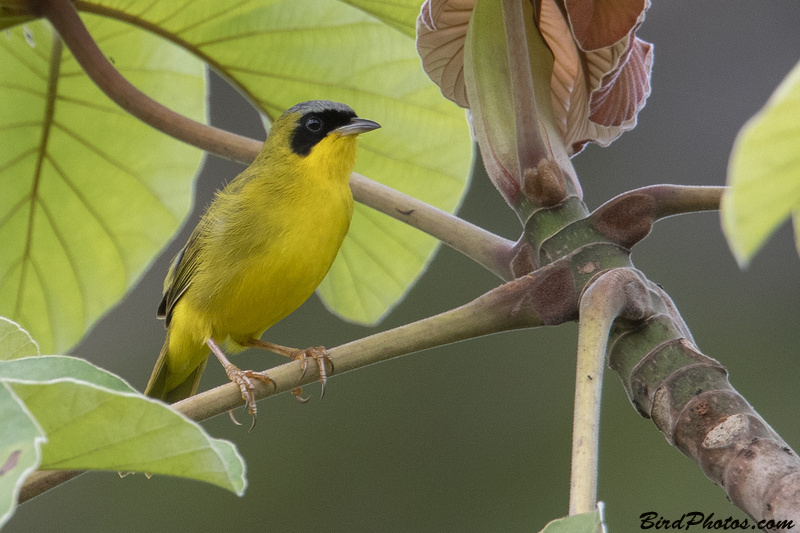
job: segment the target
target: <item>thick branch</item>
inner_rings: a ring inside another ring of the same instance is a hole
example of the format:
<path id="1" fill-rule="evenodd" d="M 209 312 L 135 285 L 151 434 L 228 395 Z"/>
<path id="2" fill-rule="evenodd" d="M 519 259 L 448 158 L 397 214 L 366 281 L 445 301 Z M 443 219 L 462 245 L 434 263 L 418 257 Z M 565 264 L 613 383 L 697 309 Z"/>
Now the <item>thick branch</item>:
<path id="1" fill-rule="evenodd" d="M 794 452 L 729 383 L 726 370 L 719 362 L 703 354 L 685 334 L 688 330 L 667 294 L 654 283 L 646 281 L 653 313 L 642 320 L 616 323 L 609 341 L 609 366 L 619 374 L 631 402 L 642 415 L 652 420 L 667 439 L 686 455 L 696 461 L 706 476 L 724 489 L 732 502 L 756 520 L 794 520 L 795 525 L 800 523 L 800 461 Z"/>

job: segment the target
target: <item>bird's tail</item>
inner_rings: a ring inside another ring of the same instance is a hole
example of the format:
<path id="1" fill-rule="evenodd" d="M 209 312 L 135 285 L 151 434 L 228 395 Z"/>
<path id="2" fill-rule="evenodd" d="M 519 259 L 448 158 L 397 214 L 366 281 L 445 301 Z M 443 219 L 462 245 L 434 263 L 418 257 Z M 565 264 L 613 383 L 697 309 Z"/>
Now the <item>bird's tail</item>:
<path id="1" fill-rule="evenodd" d="M 168 365 L 166 363 L 169 357 L 170 333 L 168 329 L 164 344 L 161 350 L 144 393 L 147 396 L 161 400 L 171 404 L 196 394 L 202 374 L 205 368 L 207 362 L 207 358 L 197 367 L 182 381 L 175 386 L 168 388 L 169 378 L 170 374 Z"/>

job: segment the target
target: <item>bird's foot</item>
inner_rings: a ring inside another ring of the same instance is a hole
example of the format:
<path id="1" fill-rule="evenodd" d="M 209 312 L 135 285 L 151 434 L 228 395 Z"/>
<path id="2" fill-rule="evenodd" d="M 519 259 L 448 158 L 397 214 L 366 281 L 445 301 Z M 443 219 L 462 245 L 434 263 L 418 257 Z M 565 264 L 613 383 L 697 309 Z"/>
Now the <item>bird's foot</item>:
<path id="1" fill-rule="evenodd" d="M 318 380 L 321 385 L 321 393 L 320 398 L 324 397 L 325 386 L 327 382 L 328 376 L 327 366 L 330 365 L 331 369 L 333 368 L 329 352 L 322 346 L 310 347 L 303 350 L 296 350 L 291 356 L 292 359 L 301 361 L 302 365 L 302 376 L 304 376 L 308 368 L 308 362 L 310 358 L 316 361 L 319 371 L 319 376 Z M 292 392 L 298 400 L 304 403 L 307 399 L 301 397 L 302 389 L 294 389 Z"/>
<path id="2" fill-rule="evenodd" d="M 264 372 L 258 372 L 251 370 L 242 370 L 232 364 L 214 339 L 210 338 L 205 342 L 223 366 L 229 379 L 238 385 L 240 389 L 242 397 L 252 418 L 251 430 L 255 427 L 257 411 L 253 380 L 258 380 L 276 387 L 275 382 Z M 237 423 L 231 413 L 231 418 Z"/>
<path id="3" fill-rule="evenodd" d="M 309 359 L 315 359 L 319 370 L 319 381 L 321 384 L 321 398 L 323 397 L 329 373 L 328 367 L 333 372 L 333 365 L 328 351 L 323 346 L 311 347 L 302 350 L 279 345 L 258 339 L 251 339 L 243 345 L 269 351 L 302 362 L 302 376 L 305 376 L 307 370 L 309 365 Z M 304 404 L 308 399 L 302 397 L 302 390 L 299 388 L 294 388 L 291 393 L 300 401 Z"/>
<path id="4" fill-rule="evenodd" d="M 262 381 L 262 382 L 276 386 L 275 382 L 266 373 L 249 370 L 242 370 L 231 364 L 225 365 L 226 374 L 230 380 L 238 385 L 242 396 L 248 409 L 248 413 L 252 416 L 252 423 L 250 429 L 251 430 L 255 427 L 257 411 L 254 380 Z"/>

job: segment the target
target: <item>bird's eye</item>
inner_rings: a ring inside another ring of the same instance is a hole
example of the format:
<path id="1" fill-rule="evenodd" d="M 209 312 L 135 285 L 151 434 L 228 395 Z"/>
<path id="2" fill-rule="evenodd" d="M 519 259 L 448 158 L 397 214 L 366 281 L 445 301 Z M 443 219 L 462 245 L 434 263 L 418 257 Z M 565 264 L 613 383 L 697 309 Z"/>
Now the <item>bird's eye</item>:
<path id="1" fill-rule="evenodd" d="M 322 129 L 323 123 L 321 119 L 312 115 L 311 117 L 307 118 L 305 122 L 305 128 L 314 133 L 318 132 Z"/>

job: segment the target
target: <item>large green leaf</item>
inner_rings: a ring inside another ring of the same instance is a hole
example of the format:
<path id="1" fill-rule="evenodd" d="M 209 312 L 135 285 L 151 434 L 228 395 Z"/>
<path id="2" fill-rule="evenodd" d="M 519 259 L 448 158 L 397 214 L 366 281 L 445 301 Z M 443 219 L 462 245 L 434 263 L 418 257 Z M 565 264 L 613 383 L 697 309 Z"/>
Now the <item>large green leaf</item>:
<path id="1" fill-rule="evenodd" d="M 61 356 L 40 356 L 0 362 L 0 384 L 11 390 L 43 430 L 48 440 L 43 446 L 40 469 L 93 469 L 117 471 L 133 471 L 185 477 L 211 483 L 241 495 L 246 485 L 243 460 L 231 443 L 209 437 L 199 425 L 183 417 L 162 403 L 142 396 L 119 378 L 81 359 Z M 1 397 L 0 411 L 5 411 L 8 403 Z M 16 423 L 13 427 L 16 434 L 23 425 Z"/>
<path id="2" fill-rule="evenodd" d="M 122 379 L 79 358 L 60 356 L 23 357 L 36 354 L 36 346 L 28 334 L 12 321 L 4 319 L 0 323 L 0 460 L 0 527 L 13 514 L 21 485 L 35 469 L 89 469 L 142 472 L 184 477 L 211 483 L 241 495 L 246 487 L 244 462 L 232 443 L 211 438 L 198 424 L 183 417 L 161 402 L 143 397 Z"/>
<path id="3" fill-rule="evenodd" d="M 409 36 L 415 39 L 416 33 L 416 18 L 420 11 L 422 0 L 394 0 L 390 2 L 371 0 L 346 0 L 349 4 L 373 15 L 385 23 L 395 28 Z"/>
<path id="4" fill-rule="evenodd" d="M 154 31 L 194 52 L 241 90 L 265 115 L 267 123 L 296 102 L 313 99 L 330 99 L 350 104 L 361 116 L 378 121 L 384 128 L 363 137 L 356 171 L 451 212 L 457 207 L 467 186 L 472 147 L 463 111 L 441 97 L 440 92 L 422 71 L 412 36 L 419 2 L 408 0 L 389 3 L 380 1 L 288 0 L 236 2 L 213 0 L 184 0 L 172 2 L 152 2 L 148 0 L 77 1 L 76 7 Z M 375 322 L 396 303 L 426 266 L 439 241 L 361 205 L 357 206 L 349 235 L 319 293 L 327 305 L 346 319 L 368 323 Z M 232 176 L 220 176 L 220 185 Z"/>
<path id="5" fill-rule="evenodd" d="M 17 321 L 33 334 L 44 352 L 51 353 L 70 348 L 109 307 L 118 301 L 175 231 L 190 208 L 191 184 L 203 154 L 150 128 L 121 110 L 100 92 L 54 36 L 48 23 L 40 21 L 9 29 L 0 43 L 0 152 L 0 313 Z M 184 114 L 203 121 L 205 114 L 205 80 L 202 64 L 184 50 L 154 35 L 113 20 L 88 14 L 84 19 L 97 42 L 122 73 L 149 95 Z"/>
<path id="6" fill-rule="evenodd" d="M 763 109 L 747 122 L 739 133 L 735 142 L 728 169 L 728 184 L 730 188 L 723 197 L 721 212 L 723 226 L 730 246 L 739 264 L 745 266 L 766 240 L 790 215 L 794 217 L 796 242 L 800 251 L 800 222 L 797 217 L 800 212 L 800 63 L 798 63 L 776 90 Z"/>
<path id="7" fill-rule="evenodd" d="M 0 312 L 18 321 L 33 333 L 46 353 L 69 348 L 96 319 L 123 294 L 186 214 L 191 189 L 187 181 L 197 167 L 200 154 L 140 124 L 108 101 L 83 74 L 65 50 L 61 61 L 53 61 L 49 25 L 36 22 L 28 24 L 36 47 L 30 46 L 17 26 L 0 46 L 0 95 L 16 104 L 0 109 L 0 169 L 6 189 L 0 197 L 0 243 L 7 252 L 0 259 Z M 421 70 L 412 37 L 416 8 L 411 0 L 387 4 L 383 2 L 322 0 L 249 1 L 184 0 L 179 2 L 110 0 L 75 3 L 95 40 L 127 78 L 157 100 L 193 118 L 202 118 L 202 78 L 196 56 L 225 76 L 261 109 L 268 121 L 298 101 L 325 98 L 347 102 L 363 116 L 379 121 L 384 128 L 363 139 L 357 171 L 444 209 L 454 211 L 465 191 L 472 148 L 462 111 L 443 99 Z M 374 323 L 395 304 L 425 267 L 439 242 L 383 215 L 359 205 L 340 256 L 319 291 L 324 301 L 344 318 Z M 220 176 L 220 185 L 232 176 Z M 53 103 L 50 121 L 48 104 Z"/>

